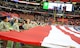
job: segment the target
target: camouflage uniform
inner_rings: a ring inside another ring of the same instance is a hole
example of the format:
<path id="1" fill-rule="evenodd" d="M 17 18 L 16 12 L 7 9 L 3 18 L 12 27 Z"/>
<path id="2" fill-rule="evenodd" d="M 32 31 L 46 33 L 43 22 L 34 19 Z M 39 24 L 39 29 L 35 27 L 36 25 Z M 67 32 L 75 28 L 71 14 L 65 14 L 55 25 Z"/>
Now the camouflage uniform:
<path id="1" fill-rule="evenodd" d="M 3 31 L 9 31 L 10 29 L 10 24 L 11 23 L 2 21 L 1 23 L 0 21 L 0 30 Z"/>
<path id="2" fill-rule="evenodd" d="M 28 26 L 27 28 L 28 25 L 26 23 L 21 26 L 25 29 L 23 30 L 28 30 Z"/>
<path id="3" fill-rule="evenodd" d="M 20 31 L 19 27 L 19 23 L 14 23 L 13 26 L 13 30 L 20 32 L 18 31 Z"/>

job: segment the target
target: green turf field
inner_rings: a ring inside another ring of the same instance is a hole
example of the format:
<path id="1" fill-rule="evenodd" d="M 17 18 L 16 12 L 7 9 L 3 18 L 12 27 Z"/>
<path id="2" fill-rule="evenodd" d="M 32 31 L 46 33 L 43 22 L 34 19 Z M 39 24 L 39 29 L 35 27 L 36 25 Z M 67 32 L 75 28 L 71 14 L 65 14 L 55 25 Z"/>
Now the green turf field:
<path id="1" fill-rule="evenodd" d="M 23 48 L 45 48 L 43 47 L 36 46 L 30 45 L 25 45 Z M 8 43 L 7 48 L 11 48 L 12 42 L 13 41 L 8 41 Z M 16 43 L 16 48 L 22 48 L 21 46 L 20 43 Z"/>

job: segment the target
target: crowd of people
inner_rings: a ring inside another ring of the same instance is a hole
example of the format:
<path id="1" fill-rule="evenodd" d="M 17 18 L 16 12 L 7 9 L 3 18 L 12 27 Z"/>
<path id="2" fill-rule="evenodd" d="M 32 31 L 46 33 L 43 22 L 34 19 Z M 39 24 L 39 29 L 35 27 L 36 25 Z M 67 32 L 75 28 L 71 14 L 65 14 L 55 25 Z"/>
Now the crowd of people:
<path id="1" fill-rule="evenodd" d="M 49 17 L 47 16 L 46 18 L 45 16 L 35 15 L 34 14 L 32 15 L 32 14 L 23 14 L 23 15 L 19 14 L 21 16 L 19 18 L 15 16 L 1 16 L 0 19 L 1 22 L 0 22 L 0 25 L 1 27 L 0 28 L 1 31 L 15 30 L 19 32 L 20 30 L 28 30 L 29 29 L 37 26 L 45 26 L 45 25 L 51 25 L 55 23 L 56 24 L 57 23 L 57 24 L 61 24 L 62 23 L 62 21 L 55 21 L 53 20 L 54 18 L 49 16 Z M 79 19 L 69 19 L 68 22 L 66 22 L 67 25 L 75 25 L 75 26 L 80 26 L 80 22 L 79 22 L 80 20 Z M 63 25 L 66 23 L 63 23 Z M 31 17 L 33 17 L 31 18 Z M 24 15 L 24 16 L 23 16 Z"/>
<path id="2" fill-rule="evenodd" d="M 80 19 L 69 19 L 68 24 L 71 25 L 80 26 L 80 21 L 79 23 Z"/>
<path id="3" fill-rule="evenodd" d="M 2 17 L 0 17 L 1 21 L 0 24 L 1 28 L 0 26 L 0 31 L 7 31 L 14 30 L 20 32 L 22 30 L 27 30 L 34 27 L 41 25 L 43 25 L 41 26 L 48 25 L 43 22 L 41 23 L 37 21 L 37 22 L 34 20 L 27 19 L 25 20 L 21 18 L 12 18 L 5 16 Z"/>
<path id="4" fill-rule="evenodd" d="M 9 10 L 17 10 L 17 11 L 22 11 L 22 12 L 25 11 L 26 12 L 26 11 L 34 11 L 40 9 L 41 10 L 40 7 L 37 7 L 36 5 L 35 6 L 34 5 L 21 4 L 17 2 L 5 2 L 5 1 L 0 1 L 0 6 L 1 8 L 9 9 Z M 27 10 L 25 11 L 25 10 Z"/>

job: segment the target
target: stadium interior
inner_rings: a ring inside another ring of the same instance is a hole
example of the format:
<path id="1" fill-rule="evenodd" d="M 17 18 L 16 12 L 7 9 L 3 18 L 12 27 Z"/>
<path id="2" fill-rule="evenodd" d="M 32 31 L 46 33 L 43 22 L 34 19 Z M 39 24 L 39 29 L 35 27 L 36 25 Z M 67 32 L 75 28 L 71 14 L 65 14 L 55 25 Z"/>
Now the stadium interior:
<path id="1" fill-rule="evenodd" d="M 51 25 L 57 24 L 60 25 L 64 25 L 79 26 L 80 28 L 80 21 L 79 23 L 80 19 L 80 0 L 0 0 L 0 23 L 3 19 L 1 18 L 4 18 L 6 15 L 8 18 L 10 23 L 10 20 L 15 18 L 19 20 L 20 25 L 23 25 L 21 24 L 26 20 L 28 24 L 28 21 L 30 20 L 31 22 L 29 23 L 34 23 L 35 25 L 29 28 L 32 28 L 36 26 L 40 26 Z M 16 43 L 16 47 L 12 47 L 15 48 L 47 48 L 45 47 L 44 47 L 32 45 L 28 44 L 30 45 L 25 44 L 27 45 L 22 44 L 18 42 Z M 13 41 L 8 41 L 7 46 L 7 48 L 12 48 L 11 46 L 12 42 Z M 23 28 L 19 26 L 20 30 L 21 29 L 22 32 Z M 23 47 L 20 46 L 24 45 L 23 46 Z M 26 19 L 30 19 L 29 20 L 28 20 Z M 6 47 L 1 47 L 4 48 Z"/>

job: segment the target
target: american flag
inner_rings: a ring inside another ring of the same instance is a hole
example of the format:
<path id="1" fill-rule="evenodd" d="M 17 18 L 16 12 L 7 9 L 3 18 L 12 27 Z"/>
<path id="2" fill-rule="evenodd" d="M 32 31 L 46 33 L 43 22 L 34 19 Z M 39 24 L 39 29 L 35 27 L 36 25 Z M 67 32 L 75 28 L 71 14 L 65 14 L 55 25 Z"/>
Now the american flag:
<path id="1" fill-rule="evenodd" d="M 72 26 L 68 27 L 70 26 L 55 25 L 50 25 L 52 26 L 47 25 L 45 26 L 39 26 L 32 28 L 28 30 L 24 30 L 20 32 L 15 31 L 1 32 L 0 33 L 0 39 L 7 40 L 9 40 L 17 42 L 21 42 L 21 43 L 34 45 L 47 47 L 52 48 L 68 48 L 72 47 L 76 48 L 80 48 L 80 32 L 75 30 Z"/>
<path id="2" fill-rule="evenodd" d="M 80 33 L 77 31 L 72 27 L 63 26 L 57 25 L 59 26 L 51 26 L 52 30 L 50 30 L 50 32 L 48 36 L 44 38 L 46 39 L 43 40 L 42 46 L 45 46 L 53 48 L 66 48 L 71 47 L 80 48 Z"/>

